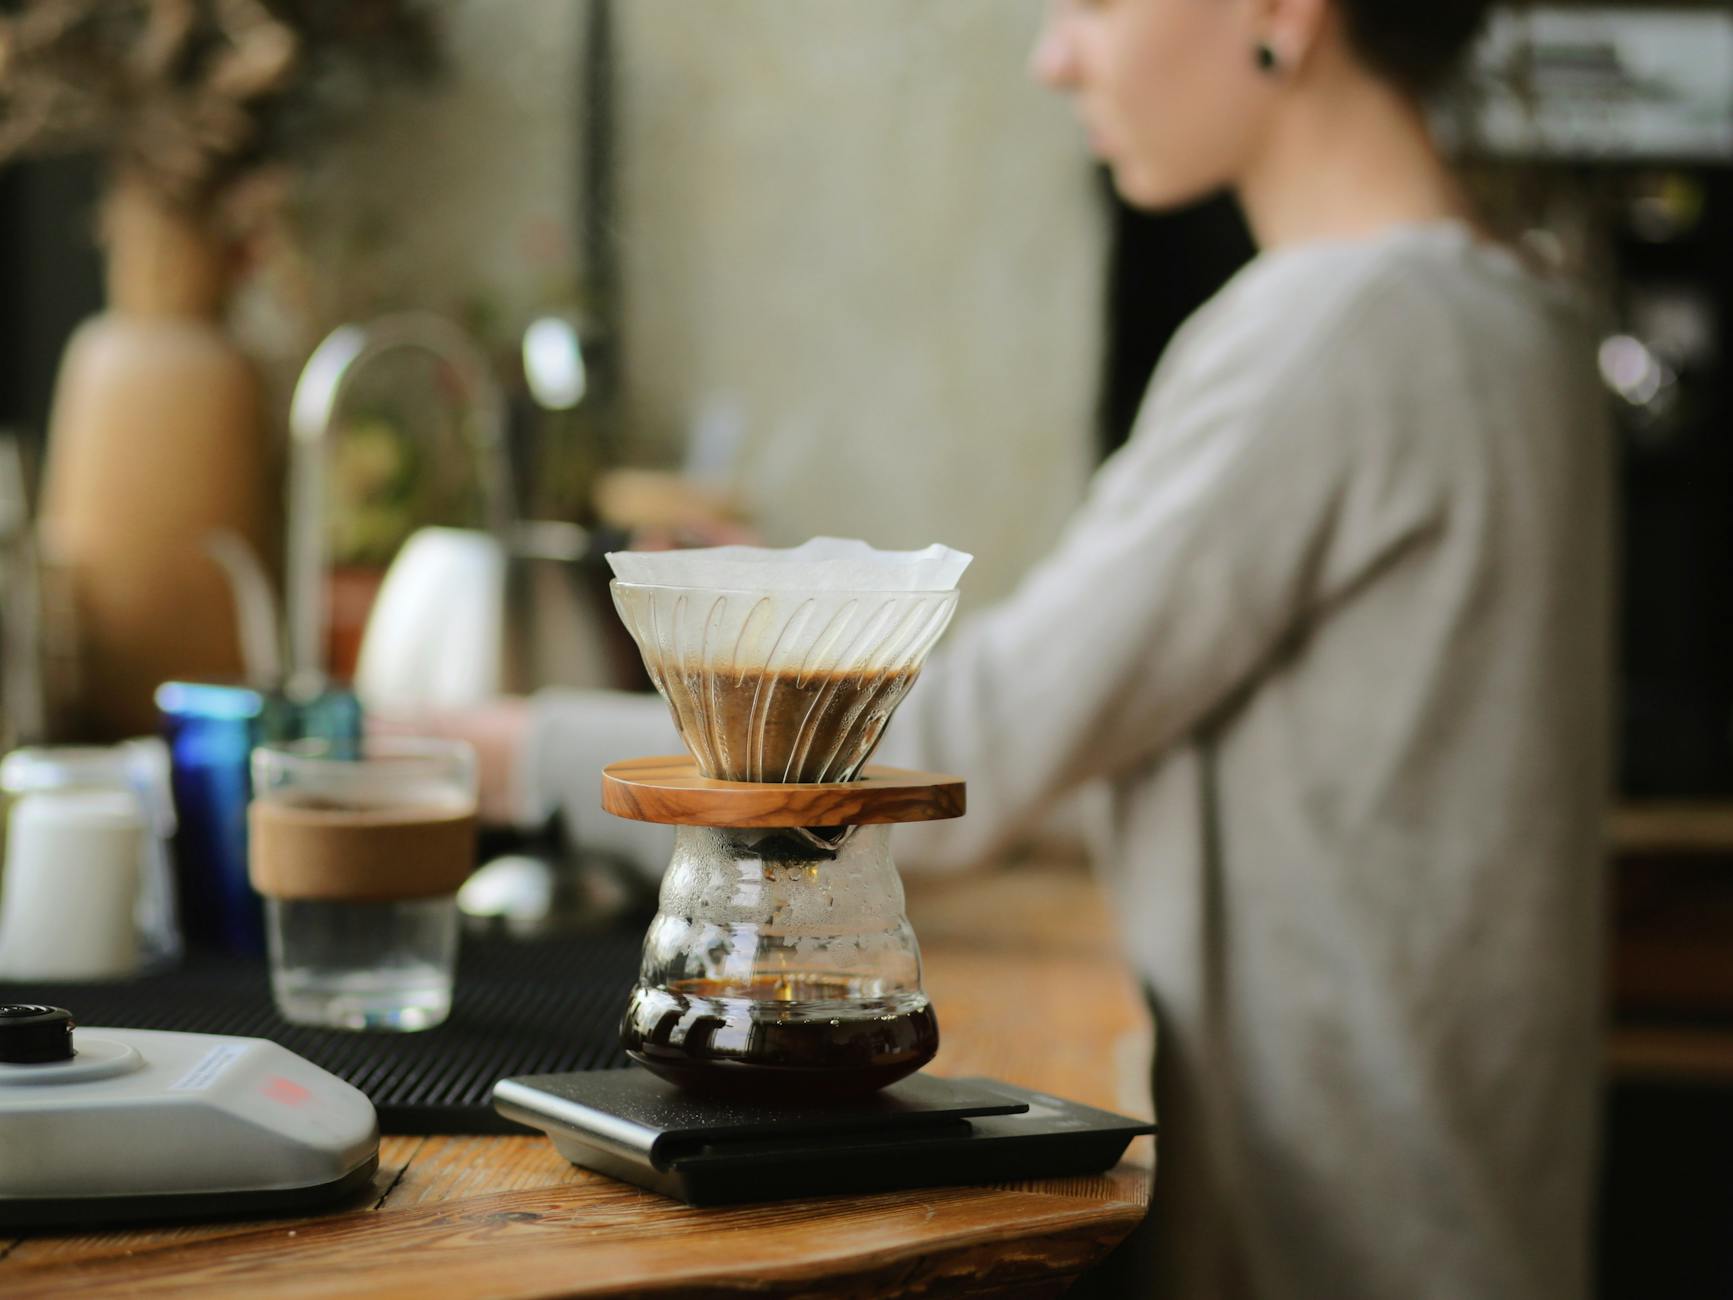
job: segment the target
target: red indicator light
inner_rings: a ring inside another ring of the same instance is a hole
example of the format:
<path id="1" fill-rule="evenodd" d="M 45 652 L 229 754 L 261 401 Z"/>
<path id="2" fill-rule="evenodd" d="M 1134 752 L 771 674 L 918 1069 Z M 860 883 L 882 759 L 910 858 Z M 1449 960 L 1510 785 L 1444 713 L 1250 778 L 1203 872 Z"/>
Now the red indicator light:
<path id="1" fill-rule="evenodd" d="M 272 1076 L 266 1081 L 263 1091 L 265 1096 L 287 1105 L 300 1105 L 309 1100 L 313 1094 L 304 1086 L 282 1076 Z"/>

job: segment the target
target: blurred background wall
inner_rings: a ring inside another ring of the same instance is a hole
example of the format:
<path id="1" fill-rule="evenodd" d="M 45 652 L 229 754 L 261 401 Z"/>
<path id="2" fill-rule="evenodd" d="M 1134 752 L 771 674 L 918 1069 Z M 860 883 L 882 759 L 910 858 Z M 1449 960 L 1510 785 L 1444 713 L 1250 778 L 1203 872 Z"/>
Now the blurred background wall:
<path id="1" fill-rule="evenodd" d="M 816 532 L 864 536 L 881 545 L 954 544 L 979 557 L 964 587 L 972 602 L 1000 596 L 1051 541 L 1088 473 L 1102 331 L 1103 212 L 1068 112 L 1022 72 L 1041 0 L 814 0 L 794 6 L 774 0 L 635 0 L 619 8 L 622 267 L 626 409 L 636 437 L 675 447 L 697 426 L 720 445 L 711 451 L 771 539 L 792 543 Z"/>

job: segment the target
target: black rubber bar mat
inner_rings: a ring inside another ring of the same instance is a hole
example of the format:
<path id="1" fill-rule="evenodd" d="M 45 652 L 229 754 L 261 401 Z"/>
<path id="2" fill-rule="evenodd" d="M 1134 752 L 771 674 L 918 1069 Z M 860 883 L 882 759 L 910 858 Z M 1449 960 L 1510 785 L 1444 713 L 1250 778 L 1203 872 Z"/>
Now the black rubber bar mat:
<path id="1" fill-rule="evenodd" d="M 0 1002 L 32 1002 L 67 1007 L 81 1025 L 167 1030 L 260 1037 L 275 1041 L 353 1084 L 371 1098 L 386 1133 L 498 1133 L 531 1131 L 498 1116 L 488 1103 L 492 1085 L 503 1077 L 619 1067 L 627 1063 L 618 1043 L 619 1020 L 640 959 L 642 931 L 531 941 L 465 937 L 460 952 L 452 1016 L 438 1028 L 413 1033 L 343 1032 L 291 1026 L 277 1015 L 271 1000 L 263 959 L 196 957 L 169 972 L 123 983 L 0 983 Z"/>

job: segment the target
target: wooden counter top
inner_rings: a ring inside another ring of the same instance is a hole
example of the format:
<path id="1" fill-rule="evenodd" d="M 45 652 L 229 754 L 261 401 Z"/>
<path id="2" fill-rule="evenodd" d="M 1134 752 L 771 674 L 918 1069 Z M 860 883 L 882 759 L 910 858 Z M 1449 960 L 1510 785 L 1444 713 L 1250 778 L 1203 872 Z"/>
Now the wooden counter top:
<path id="1" fill-rule="evenodd" d="M 380 1172 L 368 1196 L 346 1210 L 313 1217 L 111 1232 L 0 1234 L 0 1293 L 13 1300 L 46 1295 L 538 1297 L 726 1290 L 771 1294 L 819 1291 L 827 1295 L 1058 1294 L 1134 1228 L 1147 1206 L 1154 1157 L 1151 1139 L 1139 1139 L 1118 1168 L 1098 1177 L 903 1192 L 696 1210 L 567 1164 L 544 1137 L 391 1137 L 382 1142 Z M 932 1070 L 951 1075 L 987 1074 L 1128 1114 L 1148 1116 L 1149 1025 L 1135 987 L 1114 953 L 1108 911 L 1082 869 L 1031 864 L 994 875 L 909 883 L 910 910 L 926 959 L 925 984 L 942 1019 L 942 1048 Z"/>

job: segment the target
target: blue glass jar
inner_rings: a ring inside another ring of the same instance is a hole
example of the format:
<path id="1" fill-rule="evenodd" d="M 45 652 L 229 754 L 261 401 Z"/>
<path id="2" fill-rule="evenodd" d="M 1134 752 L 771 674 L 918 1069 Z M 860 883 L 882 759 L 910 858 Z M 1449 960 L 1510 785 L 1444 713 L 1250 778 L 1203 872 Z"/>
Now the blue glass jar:
<path id="1" fill-rule="evenodd" d="M 359 749 L 363 713 L 353 692 L 330 686 L 306 697 L 234 683 L 178 681 L 164 684 L 155 693 L 172 762 L 172 783 L 177 819 L 175 842 L 180 918 L 186 945 L 192 949 L 263 955 L 264 949 L 263 906 L 248 880 L 247 810 L 251 795 L 249 759 L 255 745 L 314 738 Z"/>

